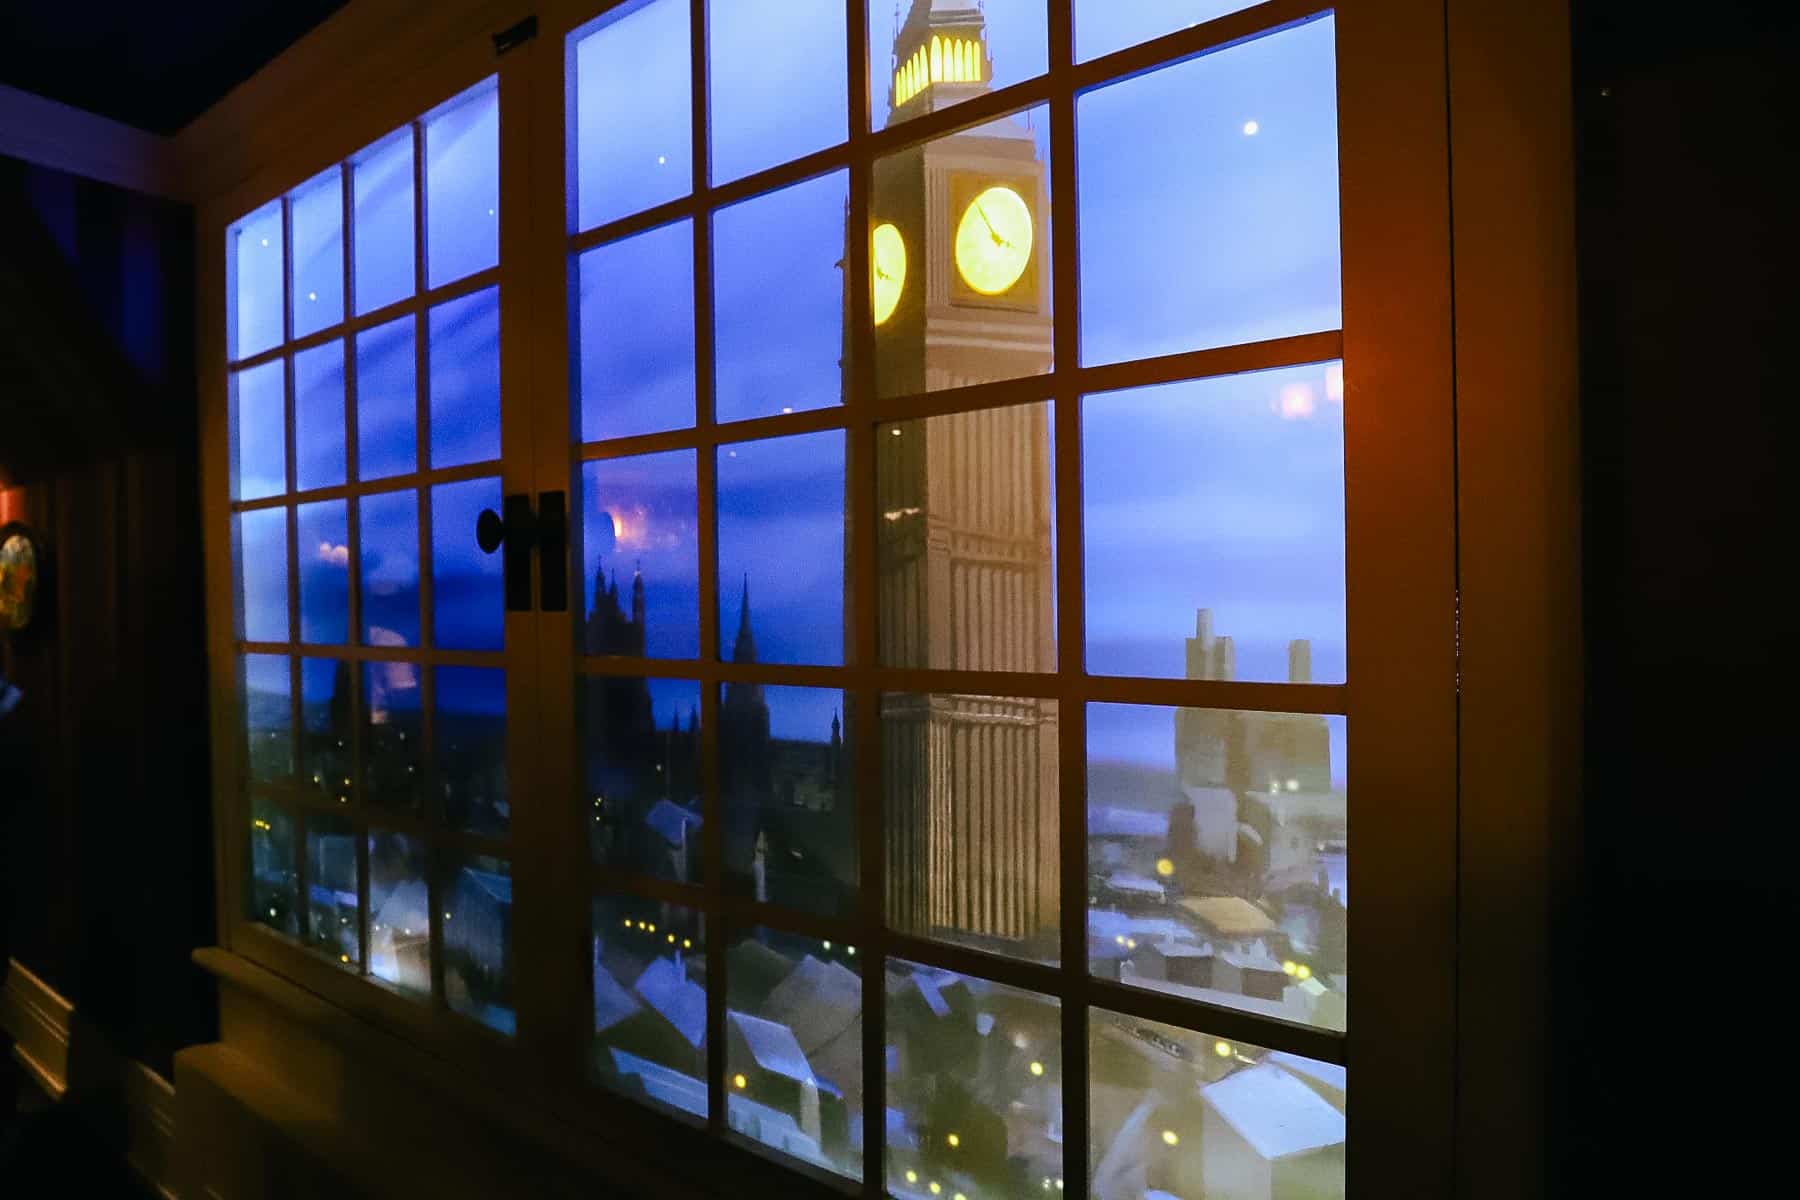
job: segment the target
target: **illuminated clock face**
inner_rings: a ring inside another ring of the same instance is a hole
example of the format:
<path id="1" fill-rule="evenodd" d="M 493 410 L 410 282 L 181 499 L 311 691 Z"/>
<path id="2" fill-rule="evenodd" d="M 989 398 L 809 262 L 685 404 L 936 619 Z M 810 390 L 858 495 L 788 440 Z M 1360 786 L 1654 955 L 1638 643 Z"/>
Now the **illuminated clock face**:
<path id="1" fill-rule="evenodd" d="M 891 223 L 882 223 L 875 228 L 872 235 L 872 291 L 874 323 L 879 326 L 891 318 L 900 300 L 905 283 L 907 260 L 905 243 L 896 226 Z"/>
<path id="2" fill-rule="evenodd" d="M 1016 284 L 1029 263 L 1033 240 L 1033 224 L 1030 208 L 1013 188 L 997 184 L 980 192 L 963 213 L 955 235 L 954 251 L 957 268 L 964 282 L 980 295 L 995 296 L 1003 294 Z"/>

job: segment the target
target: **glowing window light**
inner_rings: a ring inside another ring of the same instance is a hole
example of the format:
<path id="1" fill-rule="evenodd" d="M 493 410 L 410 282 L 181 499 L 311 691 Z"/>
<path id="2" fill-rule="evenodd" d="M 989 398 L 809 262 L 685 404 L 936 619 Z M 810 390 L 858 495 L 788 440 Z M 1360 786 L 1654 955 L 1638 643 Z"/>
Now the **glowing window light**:
<path id="1" fill-rule="evenodd" d="M 1035 1077 L 1040 1077 L 1044 1074 L 1045 1068 L 1041 1061 L 1032 1061 L 1029 1065 L 1029 1073 Z"/>
<path id="2" fill-rule="evenodd" d="M 734 1074 L 733 1083 L 736 1088 L 740 1090 L 747 1088 L 747 1078 L 743 1073 Z"/>
<path id="3" fill-rule="evenodd" d="M 934 35 L 930 44 L 929 71 L 929 80 L 934 83 L 942 81 L 944 77 L 944 58 L 942 38 L 938 35 Z"/>
<path id="4" fill-rule="evenodd" d="M 1220 1040 L 1215 1043 L 1214 1050 L 1215 1054 L 1220 1057 L 1231 1057 L 1233 1049 L 1230 1043 Z"/>
<path id="5" fill-rule="evenodd" d="M 946 1142 L 952 1148 L 957 1148 L 960 1144 L 960 1138 L 957 1133 L 953 1132 L 947 1135 Z"/>
<path id="6" fill-rule="evenodd" d="M 1175 1148 L 1179 1143 L 1179 1136 L 1172 1130 L 1164 1129 L 1161 1134 L 1161 1138 L 1165 1145 Z"/>

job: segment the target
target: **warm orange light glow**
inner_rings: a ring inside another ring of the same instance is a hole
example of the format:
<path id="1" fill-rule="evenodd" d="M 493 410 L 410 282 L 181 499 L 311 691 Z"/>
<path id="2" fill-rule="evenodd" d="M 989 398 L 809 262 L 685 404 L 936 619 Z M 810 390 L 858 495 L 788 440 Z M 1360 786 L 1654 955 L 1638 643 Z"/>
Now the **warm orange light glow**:
<path id="1" fill-rule="evenodd" d="M 956 1133 L 952 1132 L 946 1136 L 946 1141 L 949 1146 L 956 1149 L 960 1144 L 960 1136 Z"/>
<path id="2" fill-rule="evenodd" d="M 1303 980 L 1309 979 L 1312 975 L 1310 967 L 1304 964 L 1297 965 L 1296 974 L 1297 978 Z"/>
<path id="3" fill-rule="evenodd" d="M 1166 878 L 1171 876 L 1174 872 L 1174 865 L 1171 859 L 1165 857 L 1157 860 L 1155 867 L 1158 875 Z"/>
<path id="4" fill-rule="evenodd" d="M 1172 1130 L 1164 1129 L 1161 1134 L 1161 1139 L 1168 1146 L 1173 1147 L 1179 1144 L 1179 1136 Z"/>
<path id="5" fill-rule="evenodd" d="M 1293 383 L 1282 388 L 1278 401 L 1278 411 L 1283 420 L 1298 420 L 1310 417 L 1314 414 L 1316 407 L 1313 389 L 1308 385 L 1301 383 Z"/>
<path id="6" fill-rule="evenodd" d="M 1287 960 L 1282 962 L 1281 966 L 1284 973 L 1291 976 L 1295 975 L 1298 968 L 1296 963 L 1291 960 Z"/>
<path id="7" fill-rule="evenodd" d="M 747 1088 L 747 1079 L 745 1075 L 739 1073 L 734 1075 L 733 1079 L 733 1083 L 736 1088 L 741 1090 Z"/>
<path id="8" fill-rule="evenodd" d="M 1036 1061 L 1029 1063 L 1029 1071 L 1035 1077 L 1041 1077 L 1044 1073 L 1045 1069 L 1043 1063 Z"/>
<path id="9" fill-rule="evenodd" d="M 1229 1057 L 1233 1054 L 1233 1049 L 1230 1043 L 1222 1040 L 1215 1043 L 1214 1050 L 1215 1054 L 1220 1057 Z"/>

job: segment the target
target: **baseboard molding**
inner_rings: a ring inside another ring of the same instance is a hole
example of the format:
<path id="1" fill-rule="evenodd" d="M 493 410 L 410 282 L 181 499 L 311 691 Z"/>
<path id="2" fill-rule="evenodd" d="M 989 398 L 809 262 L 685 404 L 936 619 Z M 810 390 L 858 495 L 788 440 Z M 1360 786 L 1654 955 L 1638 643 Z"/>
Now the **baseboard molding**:
<path id="1" fill-rule="evenodd" d="M 59 1101 L 67 1090 L 70 1040 L 73 1021 L 73 1005 L 28 969 L 10 958 L 3 986 L 0 986 L 0 1026 L 13 1041 L 13 1057 L 51 1098 Z"/>
<path id="2" fill-rule="evenodd" d="M 142 1181 L 167 1200 L 179 1200 L 174 1181 L 176 1113 L 173 1085 L 145 1065 L 117 1054 L 91 1026 L 80 1023 L 74 1005 L 16 960 L 9 960 L 4 985 L 0 987 L 0 1029 L 13 1039 L 13 1057 L 51 1099 L 104 1097 L 124 1113 L 125 1159 Z M 78 1053 L 70 1052 L 79 1041 Z"/>

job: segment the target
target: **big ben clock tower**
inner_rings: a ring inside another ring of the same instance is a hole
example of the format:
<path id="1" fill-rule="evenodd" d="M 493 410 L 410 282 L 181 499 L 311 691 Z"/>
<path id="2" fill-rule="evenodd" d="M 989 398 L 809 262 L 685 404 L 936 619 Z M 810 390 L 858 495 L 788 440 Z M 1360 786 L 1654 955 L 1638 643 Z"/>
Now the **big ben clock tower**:
<path id="1" fill-rule="evenodd" d="M 949 670 L 1034 672 L 1055 670 L 1049 406 L 1027 403 L 912 422 L 878 438 L 881 652 L 888 666 Z M 871 199 L 871 267 L 877 392 L 897 396 L 1043 374 L 1052 362 L 1046 179 L 1033 131 L 1021 116 L 1005 116 L 907 148 L 877 162 Z M 888 917 L 897 928 L 1039 957 L 1054 955 L 1058 905 L 1056 718 L 1053 702 L 1027 698 L 893 695 L 882 704 Z M 889 88 L 891 125 L 987 92 L 993 75 L 979 0 L 913 0 L 896 38 Z"/>

